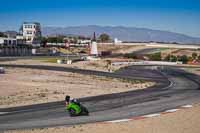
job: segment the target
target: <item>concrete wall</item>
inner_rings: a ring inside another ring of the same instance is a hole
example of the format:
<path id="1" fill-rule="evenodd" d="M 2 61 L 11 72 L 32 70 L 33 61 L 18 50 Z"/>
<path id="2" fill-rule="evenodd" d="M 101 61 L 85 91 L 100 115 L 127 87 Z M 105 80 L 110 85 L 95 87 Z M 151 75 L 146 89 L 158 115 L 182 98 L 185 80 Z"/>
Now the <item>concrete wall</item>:
<path id="1" fill-rule="evenodd" d="M 31 56 L 32 54 L 32 48 L 26 47 L 3 47 L 1 48 L 0 49 L 0 56 Z"/>

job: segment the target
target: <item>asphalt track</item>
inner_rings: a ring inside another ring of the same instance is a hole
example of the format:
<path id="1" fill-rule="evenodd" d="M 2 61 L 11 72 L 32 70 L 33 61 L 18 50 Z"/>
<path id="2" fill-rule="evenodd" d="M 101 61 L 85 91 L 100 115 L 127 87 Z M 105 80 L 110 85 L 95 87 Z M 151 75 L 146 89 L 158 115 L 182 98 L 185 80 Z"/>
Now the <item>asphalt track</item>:
<path id="1" fill-rule="evenodd" d="M 175 67 L 163 66 L 133 66 L 122 69 L 114 73 L 108 73 L 95 71 L 91 71 L 78 69 L 73 69 L 60 67 L 42 66 L 38 66 L 8 65 L 0 65 L 6 67 L 17 67 L 39 69 L 68 72 L 74 72 L 84 74 L 114 77 L 129 79 L 127 80 L 139 79 L 155 81 L 156 85 L 147 89 L 143 90 L 132 91 L 121 93 L 104 95 L 92 97 L 81 98 L 80 101 L 88 108 L 90 112 L 90 116 L 70 117 L 69 114 L 64 111 L 64 101 L 35 105 L 14 108 L 0 109 L 0 131 L 16 129 L 37 128 L 49 127 L 58 126 L 72 126 L 70 125 L 89 123 L 98 122 L 121 119 L 139 116 L 147 114 L 155 113 L 178 107 L 186 104 L 199 103 L 200 101 L 200 80 L 199 76 L 192 74 L 186 72 Z"/>

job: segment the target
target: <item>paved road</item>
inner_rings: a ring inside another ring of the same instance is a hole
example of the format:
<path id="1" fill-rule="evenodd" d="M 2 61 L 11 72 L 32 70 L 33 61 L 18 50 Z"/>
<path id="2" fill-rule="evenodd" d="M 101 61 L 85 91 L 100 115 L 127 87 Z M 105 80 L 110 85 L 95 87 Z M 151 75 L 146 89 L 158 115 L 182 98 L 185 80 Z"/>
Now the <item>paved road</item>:
<path id="1" fill-rule="evenodd" d="M 0 64 L 1 67 L 10 67 L 27 68 L 33 69 L 48 70 L 55 71 L 70 72 L 83 74 L 92 75 L 104 76 L 116 78 L 132 79 L 145 80 L 149 80 L 158 81 L 163 80 L 163 76 L 156 74 L 157 71 L 153 70 L 149 71 L 150 70 L 139 71 L 141 72 L 135 71 L 134 76 L 130 75 L 126 75 L 117 73 L 111 73 L 98 71 L 92 70 L 87 70 L 74 68 L 64 67 L 49 66 L 39 65 L 22 65 Z"/>
<path id="2" fill-rule="evenodd" d="M 163 111 L 169 109 L 175 108 L 182 105 L 200 102 L 200 92 L 199 87 L 200 79 L 197 75 L 190 74 L 182 70 L 172 67 L 161 67 L 157 66 L 155 67 L 151 66 L 145 67 L 140 66 L 138 67 L 132 67 L 134 66 L 125 68 L 113 74 L 97 72 L 95 71 L 83 71 L 78 69 L 77 71 L 73 69 L 73 72 L 78 72 L 84 74 L 93 74 L 109 76 L 118 76 L 124 78 L 132 79 L 131 77 L 137 78 L 141 79 L 142 75 L 146 80 L 150 79 L 151 80 L 155 79 L 157 83 L 156 85 L 145 90 L 132 91 L 116 94 L 112 94 L 93 97 L 81 98 L 80 101 L 88 108 L 90 112 L 90 116 L 74 117 L 70 117 L 69 114 L 64 111 L 64 101 L 57 102 L 44 104 L 21 107 L 16 108 L 0 109 L 0 112 L 7 112 L 7 114 L 0 115 L 0 131 L 11 129 L 15 129 L 47 127 L 65 125 L 71 125 L 84 123 L 88 123 L 111 120 L 126 118 L 152 113 Z M 61 71 L 69 71 L 69 69 L 58 67 L 40 67 L 36 69 L 45 69 Z M 26 66 L 29 68 L 35 66 Z"/>

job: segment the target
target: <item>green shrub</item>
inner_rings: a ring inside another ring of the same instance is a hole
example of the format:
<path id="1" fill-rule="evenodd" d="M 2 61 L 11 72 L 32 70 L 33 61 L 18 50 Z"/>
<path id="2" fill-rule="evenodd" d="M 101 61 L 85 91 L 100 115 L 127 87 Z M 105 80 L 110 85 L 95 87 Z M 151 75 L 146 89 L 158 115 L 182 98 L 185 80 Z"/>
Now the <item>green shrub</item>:
<path id="1" fill-rule="evenodd" d="M 196 59 L 198 55 L 196 54 L 198 53 L 194 52 L 192 54 L 192 58 L 195 59 Z"/>
<path id="2" fill-rule="evenodd" d="M 124 54 L 125 59 L 126 58 L 137 59 L 137 56 L 133 53 L 126 53 L 128 54 Z"/>
<path id="3" fill-rule="evenodd" d="M 170 56 L 170 54 L 168 55 L 164 58 L 164 61 L 170 61 L 171 54 Z"/>
<path id="4" fill-rule="evenodd" d="M 200 55 L 197 57 L 200 62 Z"/>
<path id="5" fill-rule="evenodd" d="M 177 61 L 177 57 L 173 55 L 171 55 L 170 60 L 172 62 L 176 62 Z"/>
<path id="6" fill-rule="evenodd" d="M 180 55 L 179 61 L 182 61 L 184 65 L 185 64 L 189 61 L 189 59 L 186 55 L 182 55 L 181 57 Z"/>
<path id="7" fill-rule="evenodd" d="M 155 61 L 161 61 L 162 60 L 161 56 L 161 52 L 157 52 L 159 53 L 155 53 L 149 56 L 150 58 L 150 60 Z"/>

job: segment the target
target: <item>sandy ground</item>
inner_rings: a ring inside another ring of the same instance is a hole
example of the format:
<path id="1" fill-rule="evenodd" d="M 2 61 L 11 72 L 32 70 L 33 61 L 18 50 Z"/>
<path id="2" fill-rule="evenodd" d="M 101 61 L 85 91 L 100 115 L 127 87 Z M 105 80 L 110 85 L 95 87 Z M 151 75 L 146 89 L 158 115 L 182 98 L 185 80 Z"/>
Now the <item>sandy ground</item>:
<path id="1" fill-rule="evenodd" d="M 127 45 L 111 45 L 103 44 L 99 44 L 98 46 L 98 50 L 99 52 L 104 51 L 112 51 L 112 53 L 119 54 L 129 53 L 140 50 L 148 48 L 152 48 L 150 47 L 148 47 L 144 45 L 143 46 L 138 44 L 139 45 L 131 45 L 133 46 Z"/>
<path id="2" fill-rule="evenodd" d="M 172 54 L 177 51 L 178 51 L 178 49 L 174 49 L 170 48 L 166 50 L 164 50 L 161 52 L 162 56 L 162 57 L 166 57 L 167 55 Z"/>
<path id="3" fill-rule="evenodd" d="M 178 49 L 180 50 L 173 51 L 172 54 L 177 56 L 177 55 L 181 56 L 182 55 L 192 56 L 192 52 L 193 54 L 194 52 L 198 54 L 199 55 L 200 54 L 200 50 L 194 50 L 182 49 Z"/>
<path id="4" fill-rule="evenodd" d="M 38 129 L 27 130 L 9 131 L 5 132 L 8 133 L 65 133 L 110 133 L 108 132 L 117 133 L 168 133 L 199 133 L 200 131 L 200 125 L 199 127 L 200 119 L 200 105 L 196 105 L 192 108 L 183 110 L 180 110 L 174 113 L 162 115 L 160 116 L 146 119 L 129 121 L 130 122 L 114 123 L 107 124 L 101 123 L 93 124 L 79 125 L 71 127 L 60 127 L 50 128 Z"/>
<path id="5" fill-rule="evenodd" d="M 148 48 L 151 46 L 145 46 L 145 44 L 141 45 L 142 44 L 126 45 L 119 45 L 104 43 L 98 43 L 98 52 L 101 53 L 103 51 L 110 51 L 115 54 L 119 54 L 128 53 L 139 50 L 146 48 Z M 82 47 L 81 49 L 81 47 L 77 48 L 72 48 L 72 47 L 69 49 L 59 49 L 59 51 L 66 54 L 67 53 L 77 53 L 83 51 L 87 53 L 89 53 L 89 49 L 87 48 Z"/>
<path id="6" fill-rule="evenodd" d="M 20 68 L 6 68 L 6 74 L 0 74 L 0 107 L 6 107 L 24 105 L 40 103 L 55 101 L 64 100 L 65 95 L 70 95 L 75 98 L 104 94 L 115 93 L 132 90 L 141 89 L 154 85 L 155 84 L 151 82 L 133 81 L 125 81 L 118 79 L 108 78 L 95 76 L 83 75 L 74 73 L 64 72 L 59 72 L 43 70 L 24 69 Z"/>

